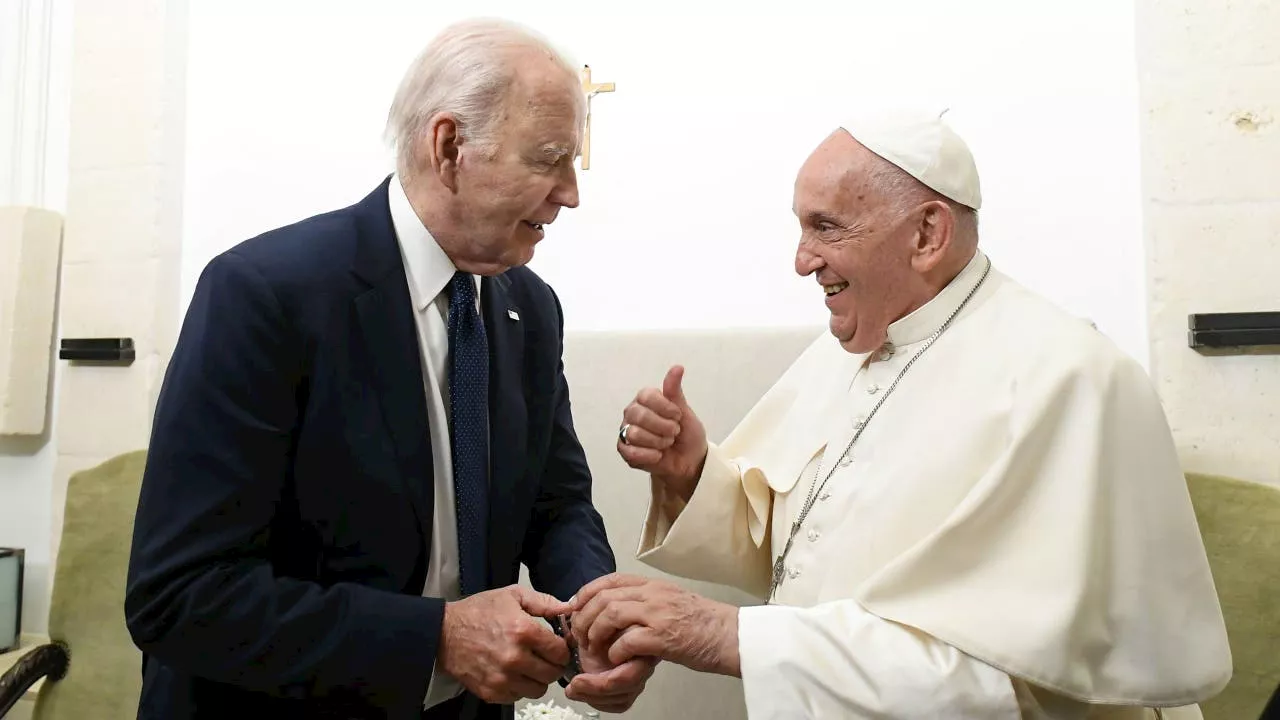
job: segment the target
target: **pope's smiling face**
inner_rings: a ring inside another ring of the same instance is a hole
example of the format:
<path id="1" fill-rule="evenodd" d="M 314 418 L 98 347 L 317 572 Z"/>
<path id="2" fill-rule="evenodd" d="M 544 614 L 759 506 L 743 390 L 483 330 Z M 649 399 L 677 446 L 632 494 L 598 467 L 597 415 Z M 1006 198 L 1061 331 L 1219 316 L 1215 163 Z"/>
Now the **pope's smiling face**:
<path id="1" fill-rule="evenodd" d="M 889 325 L 924 304 L 936 291 L 928 276 L 939 261 L 947 243 L 937 247 L 940 230 L 950 237 L 951 209 L 922 185 L 861 145 L 842 129 L 833 133 L 810 155 L 796 178 L 793 209 L 801 226 L 801 236 L 795 259 L 795 271 L 802 276 L 814 276 L 830 313 L 830 330 L 848 352 L 862 354 L 876 349 L 885 342 Z"/>

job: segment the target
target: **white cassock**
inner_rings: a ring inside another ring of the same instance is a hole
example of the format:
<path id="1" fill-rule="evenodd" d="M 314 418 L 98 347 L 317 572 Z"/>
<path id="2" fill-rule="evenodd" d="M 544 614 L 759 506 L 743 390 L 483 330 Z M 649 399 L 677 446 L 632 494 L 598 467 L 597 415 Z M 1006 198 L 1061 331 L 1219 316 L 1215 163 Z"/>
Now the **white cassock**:
<path id="1" fill-rule="evenodd" d="M 674 575 L 726 584 L 766 598 L 773 563 L 784 546 L 819 467 L 838 460 L 859 422 L 866 425 L 846 461 L 830 478 L 797 533 L 774 604 L 740 609 L 739 642 L 746 703 L 750 720 L 874 718 L 880 719 L 1153 718 L 1199 718 L 1197 704 L 1222 690 L 1232 671 L 1224 622 L 1178 457 L 1159 401 L 1144 370 L 1083 320 L 1074 319 L 994 269 L 948 329 L 909 369 L 872 418 L 866 420 L 901 370 L 971 292 L 988 264 L 980 251 L 966 269 L 932 302 L 890 326 L 886 347 L 872 356 L 849 354 L 829 334 L 814 342 L 721 444 L 711 446 L 700 484 L 686 506 L 656 485 L 638 554 L 643 562 Z"/>

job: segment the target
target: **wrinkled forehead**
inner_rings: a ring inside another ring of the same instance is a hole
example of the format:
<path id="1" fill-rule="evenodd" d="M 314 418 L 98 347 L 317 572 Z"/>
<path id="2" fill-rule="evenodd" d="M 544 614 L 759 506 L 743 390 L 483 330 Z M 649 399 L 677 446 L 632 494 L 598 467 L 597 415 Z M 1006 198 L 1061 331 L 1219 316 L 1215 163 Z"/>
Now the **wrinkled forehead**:
<path id="1" fill-rule="evenodd" d="M 794 192 L 794 210 L 799 214 L 806 212 L 846 213 L 862 209 L 874 199 L 870 190 L 870 165 L 862 155 L 867 151 L 841 130 L 829 136 L 806 160 L 796 178 Z"/>
<path id="2" fill-rule="evenodd" d="M 575 151 L 580 141 L 584 126 L 586 113 L 586 101 L 576 77 L 570 75 L 553 62 L 529 64 L 518 73 L 507 99 L 504 118 L 510 136 L 523 144 L 548 145 L 570 152 Z"/>

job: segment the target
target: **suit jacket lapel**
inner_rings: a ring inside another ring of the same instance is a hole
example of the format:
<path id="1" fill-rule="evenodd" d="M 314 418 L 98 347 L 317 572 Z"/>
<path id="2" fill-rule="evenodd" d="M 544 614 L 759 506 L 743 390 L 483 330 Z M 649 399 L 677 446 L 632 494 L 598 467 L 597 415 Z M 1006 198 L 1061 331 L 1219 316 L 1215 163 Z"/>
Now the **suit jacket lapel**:
<path id="1" fill-rule="evenodd" d="M 524 334 L 519 308 L 513 303 L 509 289 L 510 281 L 504 276 L 482 278 L 482 308 L 489 341 L 490 359 L 490 503 L 489 524 L 491 540 L 489 544 L 491 569 L 508 560 L 501 553 L 509 543 L 492 541 L 506 529 L 515 526 L 513 490 L 524 473 L 527 441 L 526 408 L 522 375 L 523 362 Z"/>
<path id="2" fill-rule="evenodd" d="M 434 471 L 426 408 L 425 389 L 416 326 L 404 268 L 390 219 L 385 182 L 357 206 L 360 238 L 352 271 L 371 287 L 355 299 L 356 317 L 365 343 L 352 351 L 365 354 L 364 365 L 373 379 L 384 422 L 393 442 L 400 472 L 422 534 L 423 548 L 428 547 L 432 536 Z"/>

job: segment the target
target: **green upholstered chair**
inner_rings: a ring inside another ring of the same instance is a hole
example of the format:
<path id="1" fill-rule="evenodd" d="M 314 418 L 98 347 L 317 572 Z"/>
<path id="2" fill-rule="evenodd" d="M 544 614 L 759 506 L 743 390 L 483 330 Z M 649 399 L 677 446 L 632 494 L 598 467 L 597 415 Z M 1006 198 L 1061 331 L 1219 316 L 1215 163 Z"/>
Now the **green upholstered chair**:
<path id="1" fill-rule="evenodd" d="M 136 718 L 141 682 L 141 655 L 127 631 L 124 615 L 124 595 L 134 516 L 145 462 L 145 450 L 123 455 L 73 475 L 69 481 L 62 534 L 56 562 L 49 620 L 49 644 L 34 649 L 0 679 L 0 715 L 13 694 L 22 695 L 35 681 L 44 678 L 36 699 L 33 720 L 122 720 Z"/>
<path id="2" fill-rule="evenodd" d="M 1234 668 L 1233 678 L 1221 695 L 1200 705 L 1206 720 L 1252 720 L 1262 717 L 1264 709 L 1280 684 L 1280 488 L 1230 478 L 1189 473 L 1188 483 L 1226 620 Z"/>

